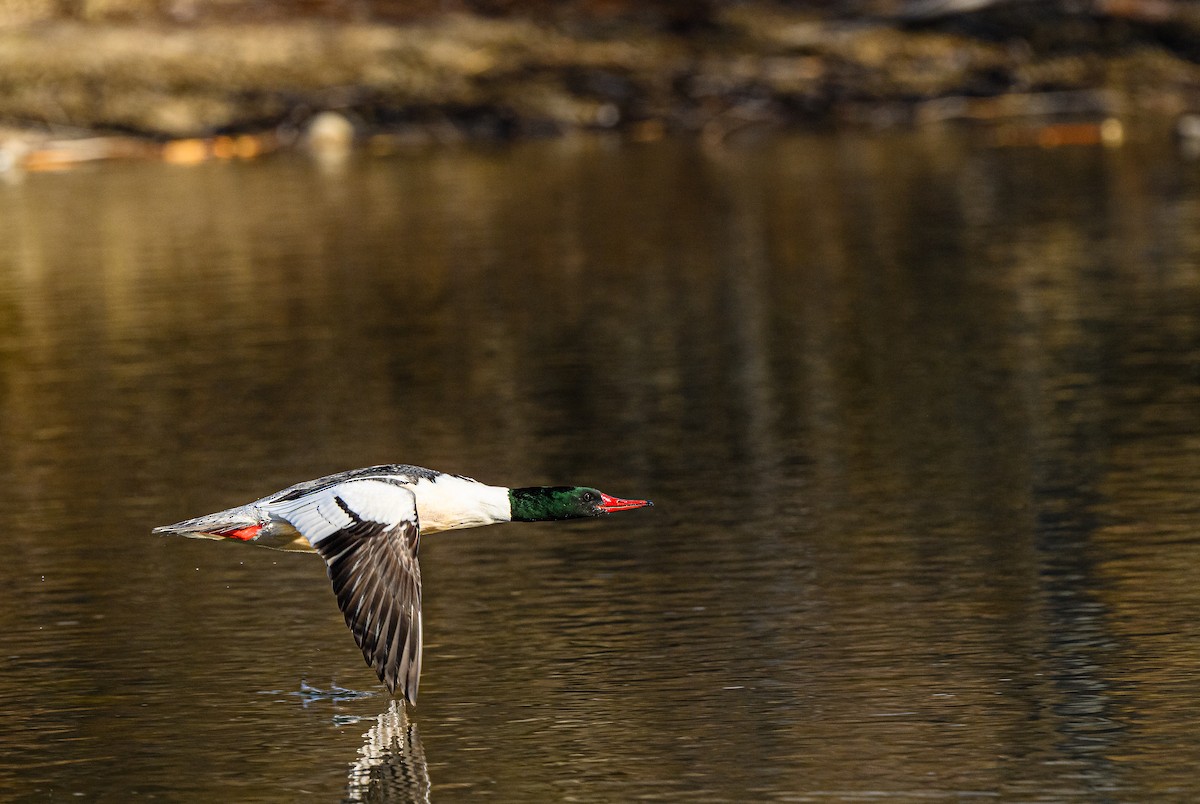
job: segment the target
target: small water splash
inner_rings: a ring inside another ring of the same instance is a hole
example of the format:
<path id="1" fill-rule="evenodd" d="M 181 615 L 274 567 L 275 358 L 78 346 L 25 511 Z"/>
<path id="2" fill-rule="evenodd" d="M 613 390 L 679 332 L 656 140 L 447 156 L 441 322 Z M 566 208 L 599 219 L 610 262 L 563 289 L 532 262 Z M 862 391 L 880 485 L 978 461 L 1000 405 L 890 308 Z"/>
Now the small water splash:
<path id="1" fill-rule="evenodd" d="M 327 689 L 321 689 L 301 680 L 300 689 L 292 691 L 276 690 L 263 690 L 258 694 L 267 695 L 285 695 L 299 698 L 303 706 L 307 708 L 311 704 L 323 702 L 341 703 L 374 697 L 377 693 L 373 691 L 362 691 L 346 688 L 333 684 Z"/>

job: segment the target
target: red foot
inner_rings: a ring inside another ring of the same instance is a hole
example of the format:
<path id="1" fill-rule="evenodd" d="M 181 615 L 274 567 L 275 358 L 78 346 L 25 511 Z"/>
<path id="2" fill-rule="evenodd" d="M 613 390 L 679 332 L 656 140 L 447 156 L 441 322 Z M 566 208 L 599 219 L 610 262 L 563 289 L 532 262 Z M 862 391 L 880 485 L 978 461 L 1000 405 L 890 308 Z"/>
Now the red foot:
<path id="1" fill-rule="evenodd" d="M 245 541 L 255 538 L 261 532 L 263 525 L 252 525 L 232 530 L 219 532 L 219 535 L 234 539 Z"/>

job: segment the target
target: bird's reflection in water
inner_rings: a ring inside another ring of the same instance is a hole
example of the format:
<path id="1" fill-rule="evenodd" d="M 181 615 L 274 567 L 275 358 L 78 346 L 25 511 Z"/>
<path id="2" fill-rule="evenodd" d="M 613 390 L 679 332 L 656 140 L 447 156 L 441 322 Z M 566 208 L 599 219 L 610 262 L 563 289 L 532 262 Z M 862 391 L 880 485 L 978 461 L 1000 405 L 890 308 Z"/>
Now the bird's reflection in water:
<path id="1" fill-rule="evenodd" d="M 425 755 L 416 724 L 408 720 L 403 701 L 391 699 L 387 709 L 377 717 L 374 724 L 364 735 L 364 742 L 349 770 L 347 802 L 397 801 L 410 802 L 430 802 L 430 783 Z"/>

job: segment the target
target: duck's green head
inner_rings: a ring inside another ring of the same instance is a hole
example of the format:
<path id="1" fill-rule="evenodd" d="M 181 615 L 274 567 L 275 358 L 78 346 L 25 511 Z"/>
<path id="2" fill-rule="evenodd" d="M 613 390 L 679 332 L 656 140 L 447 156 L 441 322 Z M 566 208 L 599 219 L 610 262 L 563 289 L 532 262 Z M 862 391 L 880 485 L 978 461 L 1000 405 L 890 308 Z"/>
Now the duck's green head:
<path id="1" fill-rule="evenodd" d="M 509 494 L 513 521 L 534 521 L 557 520 L 600 516 L 617 511 L 652 506 L 651 501 L 623 499 L 608 495 L 594 488 L 557 486 L 553 487 L 527 487 L 510 489 Z"/>

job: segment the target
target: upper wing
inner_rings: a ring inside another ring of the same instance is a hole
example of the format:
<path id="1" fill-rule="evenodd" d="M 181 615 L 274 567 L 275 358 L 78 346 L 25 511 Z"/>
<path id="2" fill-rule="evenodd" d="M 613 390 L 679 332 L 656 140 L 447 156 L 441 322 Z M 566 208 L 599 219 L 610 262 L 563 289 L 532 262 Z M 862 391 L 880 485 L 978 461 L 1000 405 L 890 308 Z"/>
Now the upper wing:
<path id="1" fill-rule="evenodd" d="M 294 499 L 274 502 L 269 510 L 292 525 L 325 560 L 340 609 L 366 659 L 392 694 L 401 691 L 409 701 L 415 703 L 420 672 L 422 639 L 420 570 L 417 560 L 419 529 L 415 496 L 410 489 L 380 479 L 350 479 Z"/>

